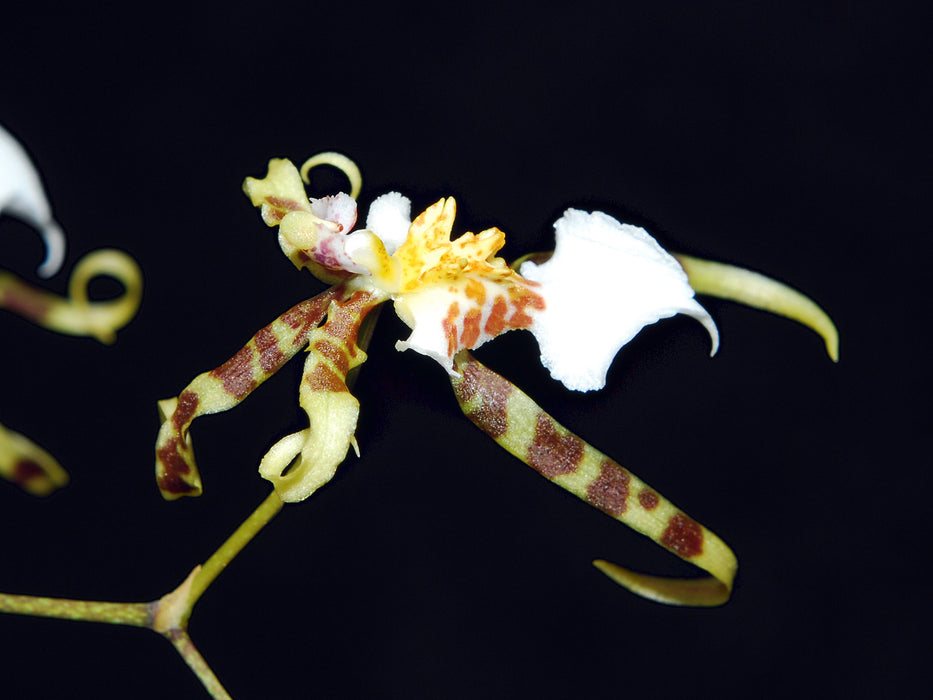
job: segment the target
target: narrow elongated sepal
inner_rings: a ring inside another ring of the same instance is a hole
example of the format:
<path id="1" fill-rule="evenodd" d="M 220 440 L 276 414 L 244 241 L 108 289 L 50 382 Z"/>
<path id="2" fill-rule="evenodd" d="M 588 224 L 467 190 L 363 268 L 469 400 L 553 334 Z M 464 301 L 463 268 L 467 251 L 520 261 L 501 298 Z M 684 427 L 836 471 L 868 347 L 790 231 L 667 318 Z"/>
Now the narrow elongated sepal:
<path id="1" fill-rule="evenodd" d="M 68 483 L 69 479 L 67 473 L 49 453 L 24 436 L 0 425 L 0 476 L 18 485 L 26 491 L 36 496 L 45 496 Z"/>
<path id="2" fill-rule="evenodd" d="M 202 492 L 201 480 L 194 456 L 189 429 L 195 417 L 227 410 L 237 405 L 308 343 L 311 334 L 324 317 L 331 301 L 341 295 L 341 287 L 332 287 L 318 296 L 300 303 L 257 332 L 250 341 L 222 366 L 196 376 L 178 397 L 161 401 L 159 405 L 162 422 L 156 445 L 156 477 L 162 496 L 169 500 L 185 495 L 197 496 Z"/>
<path id="3" fill-rule="evenodd" d="M 308 352 L 299 393 L 299 403 L 308 416 L 309 428 L 287 436 L 274 445 L 262 460 L 259 471 L 261 475 L 272 483 L 283 502 L 297 502 L 303 500 L 332 479 L 338 467 L 344 460 L 350 446 L 355 444 L 354 436 L 360 405 L 346 385 L 347 373 L 364 362 L 367 355 L 357 346 L 357 338 L 363 318 L 384 299 L 372 293 L 359 291 L 344 301 L 331 301 L 326 322 L 309 335 Z"/>
<path id="4" fill-rule="evenodd" d="M 676 259 L 680 262 L 687 274 L 691 285 L 698 293 L 727 299 L 787 317 L 812 329 L 823 338 L 827 352 L 833 361 L 838 361 L 839 342 L 837 329 L 828 314 L 810 298 L 791 287 L 759 273 L 723 263 L 705 260 L 682 254 L 675 254 Z"/>
<path id="5" fill-rule="evenodd" d="M 656 542 L 681 558 L 710 573 L 712 579 L 678 580 L 637 574 L 601 561 L 596 565 L 619 583 L 639 595 L 664 603 L 688 605 L 719 605 L 728 599 L 737 566 L 735 555 L 720 538 L 684 513 L 633 474 L 562 426 L 509 381 L 488 369 L 467 352 L 457 354 L 455 367 L 460 375 L 451 379 L 458 402 L 466 416 L 505 449 L 556 484 Z"/>

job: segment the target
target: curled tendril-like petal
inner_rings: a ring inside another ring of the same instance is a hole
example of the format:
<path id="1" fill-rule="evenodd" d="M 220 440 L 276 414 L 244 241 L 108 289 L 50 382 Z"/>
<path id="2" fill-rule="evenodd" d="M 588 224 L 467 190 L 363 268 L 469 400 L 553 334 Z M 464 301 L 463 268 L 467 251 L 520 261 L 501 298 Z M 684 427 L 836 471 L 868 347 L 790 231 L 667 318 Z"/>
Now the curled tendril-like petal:
<path id="1" fill-rule="evenodd" d="M 356 221 L 356 201 L 344 193 L 318 199 L 309 199 L 298 171 L 288 159 L 273 159 L 269 161 L 266 177 L 262 178 L 246 178 L 242 189 L 254 205 L 260 207 L 263 220 L 270 227 L 279 227 L 279 244 L 286 256 L 299 269 L 306 268 L 319 279 L 329 284 L 334 284 L 366 270 L 354 264 L 345 251 L 348 236 Z"/>
<path id="2" fill-rule="evenodd" d="M 127 324 L 138 310 L 142 291 L 142 275 L 134 260 L 121 251 L 105 249 L 88 254 L 76 266 L 69 281 L 69 297 L 62 297 L 29 285 L 11 273 L 0 271 L 0 308 L 5 308 L 48 329 L 67 334 L 93 337 L 106 344 L 114 343 L 116 330 Z M 0 475 L 19 484 L 34 495 L 45 495 L 68 482 L 68 475 L 51 455 L 25 437 L 0 427 Z M 112 276 L 124 286 L 124 292 L 119 298 L 103 301 L 89 301 L 87 291 L 90 280 L 101 275 Z"/>
<path id="3" fill-rule="evenodd" d="M 67 473 L 49 453 L 24 436 L 0 425 L 0 476 L 18 485 L 33 495 L 44 496 L 67 484 L 69 480 Z"/>
<path id="4" fill-rule="evenodd" d="M 114 250 L 98 250 L 84 257 L 76 266 L 69 281 L 69 297 L 61 297 L 30 285 L 11 273 L 0 270 L 0 306 L 51 330 L 67 334 L 94 337 L 107 345 L 115 341 L 115 332 L 129 322 L 138 310 L 142 291 L 142 275 L 134 260 L 124 253 Z M 41 277 L 50 277 L 60 268 L 65 252 L 65 236 L 54 218 L 39 175 L 23 147 L 4 129 L 0 126 L 0 213 L 10 212 L 39 229 L 47 248 L 46 258 L 37 271 Z M 50 454 L 25 437 L 0 426 L 0 475 L 20 484 L 26 490 L 37 495 L 44 495 L 68 482 L 67 474 Z M 92 278 L 102 275 L 111 276 L 123 285 L 124 293 L 116 299 L 93 302 L 88 299 L 87 288 Z"/>
<path id="5" fill-rule="evenodd" d="M 824 340 L 828 354 L 833 361 L 838 361 L 838 331 L 827 313 L 812 300 L 795 289 L 759 273 L 731 265 L 705 260 L 682 254 L 674 254 L 687 273 L 691 286 L 699 293 L 731 300 L 793 319 L 817 332 Z"/>
<path id="6" fill-rule="evenodd" d="M 302 165 L 299 172 L 302 180 L 305 184 L 309 183 L 308 173 L 312 168 L 320 166 L 331 166 L 340 170 L 349 180 L 351 187 L 350 196 L 355 199 L 359 196 L 362 186 L 362 178 L 359 168 L 354 161 L 342 154 L 335 152 L 322 152 L 307 159 Z"/>
<path id="7" fill-rule="evenodd" d="M 594 561 L 595 565 L 616 581 L 633 592 L 656 601 L 670 604 L 700 606 L 720 605 L 728 600 L 737 567 L 735 555 L 720 538 L 684 513 L 626 469 L 563 427 L 513 384 L 484 366 L 464 350 L 457 356 L 455 365 L 460 375 L 450 378 L 456 397 L 465 415 L 506 450 L 556 484 L 651 539 L 683 559 L 710 573 L 713 578 L 697 579 L 671 579 L 635 573 L 601 560 Z"/>
<path id="8" fill-rule="evenodd" d="M 126 325 L 138 310 L 142 293 L 142 274 L 136 262 L 121 250 L 103 249 L 88 254 L 78 262 L 69 280 L 69 297 L 63 297 L 35 288 L 9 272 L 0 272 L 0 308 L 5 308 L 51 330 L 65 334 L 93 337 L 105 344 L 114 343 L 116 331 Z M 122 284 L 125 291 L 119 298 L 95 302 L 88 299 L 87 290 L 90 281 L 97 276 L 111 276 Z"/>

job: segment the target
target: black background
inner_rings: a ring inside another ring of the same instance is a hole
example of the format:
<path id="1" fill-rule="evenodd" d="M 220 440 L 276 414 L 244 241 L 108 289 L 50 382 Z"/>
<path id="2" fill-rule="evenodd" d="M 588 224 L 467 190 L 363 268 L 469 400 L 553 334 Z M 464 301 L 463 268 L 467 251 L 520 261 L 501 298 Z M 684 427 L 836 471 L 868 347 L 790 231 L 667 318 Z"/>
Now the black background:
<path id="1" fill-rule="evenodd" d="M 255 465 L 275 439 L 303 425 L 297 403 L 298 359 L 232 412 L 197 420 L 193 432 L 206 492 L 201 498 L 165 503 L 152 476 L 157 400 L 178 393 L 193 376 L 226 360 L 263 324 L 324 286 L 292 267 L 239 188 L 245 175 L 264 175 L 267 158 L 338 149 L 358 161 L 365 177 L 361 206 L 389 188 L 404 191 L 422 208 L 444 194 L 458 197 L 460 232 L 497 225 L 508 233 L 507 259 L 552 245 L 551 224 L 566 206 L 600 209 L 649 229 L 666 247 L 761 270 L 806 291 L 833 316 L 841 333 L 841 362 L 830 363 L 817 336 L 796 324 L 728 303 L 704 300 L 720 327 L 723 348 L 710 360 L 702 327 L 679 318 L 646 329 L 615 360 L 605 392 L 573 396 L 547 377 L 530 334 L 513 333 L 481 349 L 479 357 L 521 386 L 565 424 L 624 464 L 730 543 L 741 566 L 732 602 L 712 611 L 668 608 L 633 598 L 589 566 L 598 556 L 657 573 L 692 574 L 691 568 L 552 485 L 502 451 L 460 416 L 443 371 L 426 358 L 392 348 L 408 330 L 386 309 L 359 382 L 361 459 L 350 458 L 329 486 L 278 516 L 204 596 L 191 619 L 191 636 L 235 698 L 788 697 L 910 696 L 928 657 L 929 579 L 920 576 L 929 551 L 929 472 L 926 346 L 929 168 L 930 13 L 895 3 L 629 3 L 544 10 L 505 3 L 469 10 L 230 2 L 208 7 L 55 11 L 34 3 L 0 25 L 0 120 L 31 152 L 70 244 L 64 272 L 44 283 L 33 274 L 44 253 L 38 235 L 10 218 L 0 220 L 2 266 L 60 293 L 79 255 L 102 246 L 123 247 L 142 264 L 146 285 L 142 308 L 113 347 L 53 333 L 0 313 L 0 421 L 42 443 L 71 472 L 72 484 L 44 501 L 0 483 L 1 591 L 108 600 L 151 600 L 177 585 L 268 493 Z M 4 697 L 206 698 L 169 644 L 148 631 L 5 616 L 0 619 Z"/>

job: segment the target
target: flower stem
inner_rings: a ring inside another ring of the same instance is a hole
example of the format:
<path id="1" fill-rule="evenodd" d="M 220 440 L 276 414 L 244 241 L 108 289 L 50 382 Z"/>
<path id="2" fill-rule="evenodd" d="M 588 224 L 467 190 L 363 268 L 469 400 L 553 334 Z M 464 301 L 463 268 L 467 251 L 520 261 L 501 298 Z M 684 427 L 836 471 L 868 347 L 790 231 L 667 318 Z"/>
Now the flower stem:
<path id="1" fill-rule="evenodd" d="M 205 688 L 215 700 L 233 700 L 210 667 L 192 643 L 186 631 L 182 630 L 176 630 L 171 633 L 165 635 L 173 645 L 189 667 L 202 683 Z"/>
<path id="2" fill-rule="evenodd" d="M 201 567 L 194 579 L 187 601 L 188 615 L 196 602 L 214 580 L 253 537 L 281 510 L 283 503 L 274 489 L 270 494 L 260 505 L 212 555 Z"/>

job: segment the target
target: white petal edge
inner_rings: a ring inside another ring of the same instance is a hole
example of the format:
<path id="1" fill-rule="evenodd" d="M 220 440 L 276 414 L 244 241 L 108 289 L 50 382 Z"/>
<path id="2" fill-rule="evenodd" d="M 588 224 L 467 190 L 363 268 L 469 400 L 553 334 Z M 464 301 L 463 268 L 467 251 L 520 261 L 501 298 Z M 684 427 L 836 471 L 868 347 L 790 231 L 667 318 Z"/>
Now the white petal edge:
<path id="1" fill-rule="evenodd" d="M 39 229 L 46 247 L 46 258 L 38 269 L 38 274 L 43 277 L 50 277 L 60 269 L 65 255 L 65 238 L 61 229 L 52 217 L 51 209 L 42 185 L 41 178 L 21 144 L 0 125 L 0 213 L 7 211 L 13 214 Z"/>
<path id="2" fill-rule="evenodd" d="M 534 320 L 530 329 L 538 341 L 542 362 L 554 378 L 572 390 L 585 391 L 600 389 L 605 385 L 608 369 L 619 350 L 645 326 L 678 313 L 685 313 L 699 320 L 709 333 L 712 343 L 711 355 L 718 349 L 718 331 L 711 317 L 695 299 L 684 269 L 644 229 L 621 223 L 604 213 L 568 209 L 555 224 L 556 246 L 553 257 L 543 264 L 523 263 L 520 272 L 525 278 L 540 284 L 539 292 L 545 300 L 546 309 L 531 313 Z"/>
<path id="3" fill-rule="evenodd" d="M 396 342 L 396 349 L 401 352 L 409 349 L 434 359 L 446 369 L 449 374 L 455 375 L 452 358 L 448 353 L 448 340 L 444 333 L 444 324 L 453 297 L 433 287 L 403 295 L 396 299 L 394 306 L 397 314 L 413 331 L 405 341 L 400 340 Z"/>

